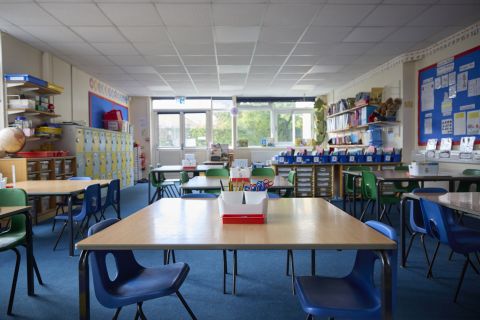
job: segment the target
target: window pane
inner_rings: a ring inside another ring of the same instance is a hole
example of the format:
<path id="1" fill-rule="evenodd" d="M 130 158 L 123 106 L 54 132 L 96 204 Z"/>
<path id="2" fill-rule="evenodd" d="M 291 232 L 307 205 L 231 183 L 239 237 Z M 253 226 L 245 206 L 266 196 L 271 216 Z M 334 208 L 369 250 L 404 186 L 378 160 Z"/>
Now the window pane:
<path id="1" fill-rule="evenodd" d="M 212 120 L 213 130 L 213 143 L 227 144 L 231 146 L 232 134 L 232 129 L 230 112 L 213 112 Z"/>
<path id="2" fill-rule="evenodd" d="M 293 139 L 292 132 L 292 114 L 278 114 L 277 117 L 277 140 L 280 144 L 281 143 L 285 142 L 292 143 Z"/>
<path id="3" fill-rule="evenodd" d="M 216 109 L 220 110 L 220 109 L 228 111 L 232 108 L 233 104 L 232 100 L 230 99 L 228 100 L 212 100 L 212 107 L 215 111 Z"/>
<path id="4" fill-rule="evenodd" d="M 175 99 L 152 99 L 152 106 L 153 110 L 178 110 L 178 111 L 190 109 L 190 110 L 195 109 L 203 110 L 207 110 L 211 108 L 211 99 L 189 99 L 188 97 L 182 102 L 184 103 L 179 103 L 179 100 Z"/>
<path id="5" fill-rule="evenodd" d="M 185 148 L 193 148 L 206 147 L 207 144 L 206 139 L 206 113 L 185 113 L 184 117 L 185 121 Z"/>
<path id="6" fill-rule="evenodd" d="M 180 148 L 180 114 L 158 114 L 159 147 L 167 147 Z"/>
<path id="7" fill-rule="evenodd" d="M 311 139 L 312 137 L 312 114 L 310 113 L 304 113 L 300 114 L 295 114 L 295 138 L 298 139 Z"/>
<path id="8" fill-rule="evenodd" d="M 248 146 L 261 146 L 261 138 L 268 138 L 271 136 L 270 119 L 270 111 L 250 111 L 240 110 L 237 120 L 237 124 L 238 140 L 248 140 Z"/>

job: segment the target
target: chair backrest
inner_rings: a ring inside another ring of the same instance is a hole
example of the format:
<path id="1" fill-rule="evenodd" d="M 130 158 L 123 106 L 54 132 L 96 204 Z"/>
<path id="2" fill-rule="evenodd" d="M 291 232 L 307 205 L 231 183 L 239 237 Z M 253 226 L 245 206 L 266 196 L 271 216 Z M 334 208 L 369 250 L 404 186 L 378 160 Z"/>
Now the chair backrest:
<path id="1" fill-rule="evenodd" d="M 104 206 L 106 206 L 114 204 L 116 205 L 120 203 L 120 181 L 119 179 L 115 179 L 110 181 L 109 186 L 108 184 L 107 194 Z"/>
<path id="2" fill-rule="evenodd" d="M 376 176 L 371 172 L 367 171 L 362 171 L 362 192 L 364 197 L 371 200 L 376 200 L 377 198 L 376 180 Z"/>
<path id="3" fill-rule="evenodd" d="M 190 178 L 189 177 L 188 172 L 184 171 L 181 171 L 180 174 L 180 183 L 182 184 L 188 182 Z"/>
<path id="4" fill-rule="evenodd" d="M 93 184 L 86 187 L 83 194 L 84 196 L 81 210 L 79 214 L 79 218 L 82 218 L 86 216 L 94 214 L 101 209 L 101 193 L 99 184 Z"/>
<path id="5" fill-rule="evenodd" d="M 110 292 L 113 288 L 115 281 L 119 281 L 130 278 L 133 275 L 144 269 L 143 267 L 139 265 L 134 256 L 132 251 L 128 250 L 115 250 L 111 251 L 103 250 L 93 250 L 90 256 L 91 260 L 92 277 L 95 294 L 99 302 L 104 306 L 110 308 L 118 307 L 112 303 L 112 296 Z M 90 227 L 88 231 L 88 236 L 91 236 L 105 229 L 119 221 L 118 219 L 108 219 L 97 223 Z M 109 254 L 113 255 L 117 271 L 116 279 L 110 279 L 106 259 Z"/>
<path id="6" fill-rule="evenodd" d="M 289 173 L 287 178 L 288 182 L 292 184 L 292 185 L 296 185 L 295 184 L 296 171 L 295 170 L 291 170 Z"/>
<path id="7" fill-rule="evenodd" d="M 458 186 L 457 188 L 457 192 L 469 192 L 471 188 L 472 184 L 476 186 L 476 191 L 480 193 L 480 169 L 466 169 L 462 172 L 464 175 L 473 176 L 479 176 L 479 181 L 461 181 Z"/>
<path id="8" fill-rule="evenodd" d="M 209 177 L 229 177 L 229 173 L 228 169 L 224 168 L 211 168 L 206 171 L 206 176 Z"/>
<path id="9" fill-rule="evenodd" d="M 394 170 L 399 171 L 409 171 L 409 167 L 406 165 L 398 165 L 400 166 L 396 166 L 394 169 Z"/>
<path id="10" fill-rule="evenodd" d="M 92 180 L 92 178 L 87 176 L 75 176 L 68 178 L 68 180 Z"/>
<path id="11" fill-rule="evenodd" d="M 374 287 L 374 278 L 375 262 L 380 258 L 376 253 L 370 250 L 358 250 L 357 253 L 354 266 L 352 272 L 358 279 L 364 279 L 366 287 L 365 289 L 368 290 Z M 364 223 L 393 241 L 398 242 L 398 237 L 396 231 L 392 227 L 377 221 L 368 221 Z M 393 307 L 395 307 L 397 286 L 397 249 L 389 250 L 387 254 L 390 261 L 392 274 L 392 291 Z"/>
<path id="12" fill-rule="evenodd" d="M 212 193 L 192 193 L 188 194 L 184 194 L 180 197 L 183 199 L 208 199 L 217 198 L 217 195 Z"/>
<path id="13" fill-rule="evenodd" d="M 0 206 L 28 206 L 28 198 L 26 192 L 22 189 L 17 189 L 7 188 L 5 189 L 0 189 Z M 22 214 L 18 214 L 11 217 L 10 222 L 11 220 L 9 232 L 26 232 L 25 221 L 26 217 Z"/>
<path id="14" fill-rule="evenodd" d="M 411 226 L 417 226 L 421 228 L 425 228 L 426 223 L 425 217 L 422 212 L 419 201 L 409 200 L 410 208 L 409 212 L 411 213 L 409 218 Z M 426 193 L 439 194 L 446 193 L 448 192 L 445 188 L 431 187 L 425 188 L 416 188 L 411 192 L 415 194 L 420 193 Z"/>
<path id="15" fill-rule="evenodd" d="M 453 250 L 455 245 L 451 232 L 450 225 L 447 219 L 447 215 L 452 214 L 451 210 L 431 201 L 424 199 L 420 199 L 420 203 L 422 211 L 425 216 L 426 220 L 427 231 L 441 243 L 451 246 Z"/>
<path id="16" fill-rule="evenodd" d="M 253 168 L 252 171 L 251 175 L 254 176 L 275 177 L 275 170 L 274 172 L 273 168 L 265 167 L 263 168 Z"/>
<path id="17" fill-rule="evenodd" d="M 354 177 L 351 175 L 347 175 L 346 183 L 345 187 L 347 192 L 351 193 L 353 192 L 354 184 L 353 186 Z M 347 171 L 369 171 L 371 170 L 370 167 L 360 166 L 351 166 L 347 168 Z"/>

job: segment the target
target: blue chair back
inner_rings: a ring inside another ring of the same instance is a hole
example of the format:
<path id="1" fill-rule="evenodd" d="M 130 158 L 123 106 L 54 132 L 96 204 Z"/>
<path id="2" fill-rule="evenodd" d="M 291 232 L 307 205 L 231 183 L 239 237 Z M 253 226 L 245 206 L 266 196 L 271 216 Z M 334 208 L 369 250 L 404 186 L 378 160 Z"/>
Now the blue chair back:
<path id="1" fill-rule="evenodd" d="M 420 199 L 420 202 L 423 214 L 425 215 L 426 221 L 426 226 L 428 233 L 440 241 L 440 243 L 449 245 L 455 252 L 455 244 L 454 237 L 452 237 L 450 227 L 451 225 L 448 220 L 447 216 L 452 214 L 451 210 L 431 201 L 424 199 Z"/>
<path id="2" fill-rule="evenodd" d="M 180 197 L 183 199 L 210 199 L 217 198 L 217 196 L 216 194 L 204 193 L 191 193 L 189 194 L 184 194 Z"/>
<path id="3" fill-rule="evenodd" d="M 98 212 L 101 208 L 101 201 L 100 184 L 93 184 L 86 187 L 83 194 L 84 196 L 80 213 L 76 217 L 76 219 L 82 219 L 86 217 L 94 214 Z"/>
<path id="4" fill-rule="evenodd" d="M 374 281 L 374 267 L 375 263 L 379 258 L 373 251 L 367 250 L 358 250 L 357 253 L 355 263 L 351 274 L 360 280 L 364 279 L 364 286 L 363 290 L 370 291 L 375 288 Z M 392 278 L 392 289 L 393 309 L 395 310 L 396 303 L 397 287 L 397 249 L 388 251 L 388 256 L 391 264 Z M 398 243 L 398 237 L 396 231 L 392 227 L 377 221 L 367 221 L 365 224 L 392 240 Z"/>
<path id="5" fill-rule="evenodd" d="M 120 180 L 118 179 L 114 179 L 109 183 L 106 197 L 104 207 L 105 208 L 111 205 L 116 205 L 120 203 Z"/>
<path id="6" fill-rule="evenodd" d="M 91 254 L 91 263 L 93 284 L 96 296 L 99 302 L 104 306 L 108 308 L 115 308 L 119 307 L 117 300 L 113 298 L 111 293 L 116 282 L 131 278 L 132 276 L 141 272 L 144 268 L 138 264 L 131 250 L 114 250 L 110 251 L 104 250 L 93 250 Z M 120 220 L 111 218 L 97 223 L 88 229 L 88 237 L 105 229 L 119 221 Z M 110 279 L 108 271 L 108 267 L 106 259 L 108 254 L 111 254 L 115 261 L 117 272 L 115 279 Z"/>
<path id="7" fill-rule="evenodd" d="M 68 178 L 68 180 L 92 180 L 92 178 L 90 177 L 75 176 L 73 177 Z"/>
<path id="8" fill-rule="evenodd" d="M 425 226 L 425 220 L 421 210 L 419 201 L 413 200 L 408 200 L 409 208 L 410 213 L 409 218 L 410 225 L 414 232 L 427 233 Z M 430 187 L 425 188 L 417 188 L 411 191 L 413 194 L 422 193 L 431 193 L 435 194 L 440 193 L 445 193 L 449 192 L 446 189 L 442 188 Z"/>

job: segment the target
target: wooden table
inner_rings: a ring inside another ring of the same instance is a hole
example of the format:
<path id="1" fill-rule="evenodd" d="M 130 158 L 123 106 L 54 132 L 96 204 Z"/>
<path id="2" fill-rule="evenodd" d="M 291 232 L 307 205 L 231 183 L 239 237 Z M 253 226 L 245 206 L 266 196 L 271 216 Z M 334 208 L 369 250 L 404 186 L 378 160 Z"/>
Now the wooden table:
<path id="1" fill-rule="evenodd" d="M 10 207 L 0 207 L 0 219 L 7 218 L 19 214 L 25 215 L 26 233 L 26 251 L 27 285 L 28 295 L 30 296 L 35 294 L 34 282 L 33 263 L 33 257 L 32 224 L 30 212 L 31 206 L 12 206 Z"/>
<path id="2" fill-rule="evenodd" d="M 176 198 L 165 198 L 146 207 L 106 229 L 77 243 L 77 249 L 82 250 L 79 266 L 80 319 L 89 319 L 89 275 L 88 256 L 91 250 L 165 250 L 172 249 L 195 250 L 230 249 L 266 250 L 295 249 L 366 249 L 373 250 L 380 256 L 382 263 L 382 302 L 384 319 L 392 319 L 392 303 L 391 290 L 392 282 L 391 267 L 387 252 L 396 248 L 396 243 L 362 223 L 328 202 L 320 198 L 289 198 L 269 200 L 267 223 L 259 225 L 232 224 L 224 225 L 218 212 L 218 200 L 206 200 L 202 201 Z"/>
<path id="3" fill-rule="evenodd" d="M 227 189 L 229 182 L 229 178 L 216 177 L 196 176 L 191 179 L 187 182 L 182 184 L 181 187 L 184 191 L 186 190 L 191 191 L 196 190 L 200 191 L 211 190 L 216 190 L 221 189 L 220 181 L 222 181 L 223 186 Z M 288 180 L 281 176 L 275 176 L 273 183 L 273 186 L 269 187 L 268 190 L 277 190 L 292 189 L 295 187 Z M 257 181 L 262 181 L 267 178 L 271 180 L 271 177 L 254 177 L 250 179 L 252 184 Z M 244 183 L 238 183 L 239 188 Z"/>
<path id="4" fill-rule="evenodd" d="M 480 192 L 450 192 L 442 194 L 422 193 L 407 193 L 402 195 L 401 209 L 400 212 L 401 234 L 401 266 L 405 267 L 406 263 L 406 235 L 405 237 L 407 215 L 406 204 L 409 200 L 417 201 L 420 199 L 426 199 L 446 207 L 469 214 L 480 216 Z"/>
<path id="5" fill-rule="evenodd" d="M 68 209 L 69 239 L 69 255 L 74 256 L 74 235 L 73 228 L 72 205 L 72 201 L 73 197 L 84 192 L 86 187 L 93 184 L 100 184 L 101 187 L 107 187 L 111 180 L 26 180 L 28 181 L 17 182 L 15 187 L 25 190 L 25 191 L 29 197 L 54 196 L 63 196 L 67 197 Z M 120 219 L 120 208 L 119 206 L 117 214 Z"/>

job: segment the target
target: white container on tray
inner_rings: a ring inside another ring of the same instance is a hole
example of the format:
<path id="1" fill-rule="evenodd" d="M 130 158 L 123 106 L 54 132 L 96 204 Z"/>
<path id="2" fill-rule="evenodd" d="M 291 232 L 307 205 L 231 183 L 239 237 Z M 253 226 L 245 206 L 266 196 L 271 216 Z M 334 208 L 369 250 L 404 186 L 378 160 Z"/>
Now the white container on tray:
<path id="1" fill-rule="evenodd" d="M 238 192 L 239 191 L 228 192 L 222 191 L 218 198 L 219 208 L 219 213 L 221 217 L 228 215 L 266 215 L 268 208 L 268 200 L 266 192 Z M 242 204 L 244 195 L 247 200 L 247 204 Z M 252 195 L 254 193 L 257 195 Z"/>

